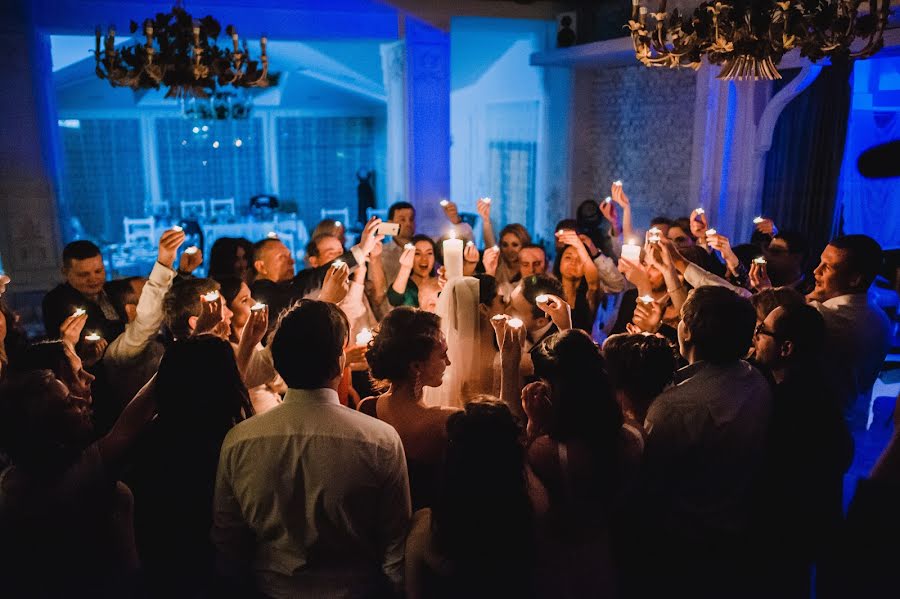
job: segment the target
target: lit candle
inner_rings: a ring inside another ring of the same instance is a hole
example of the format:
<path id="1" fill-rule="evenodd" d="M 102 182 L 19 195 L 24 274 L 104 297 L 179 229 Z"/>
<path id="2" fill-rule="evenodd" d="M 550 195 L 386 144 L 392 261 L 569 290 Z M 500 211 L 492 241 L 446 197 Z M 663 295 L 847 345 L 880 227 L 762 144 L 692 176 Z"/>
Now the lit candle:
<path id="1" fill-rule="evenodd" d="M 213 302 L 219 299 L 220 295 L 217 290 L 214 290 L 202 295 L 202 298 L 207 302 Z"/>
<path id="2" fill-rule="evenodd" d="M 492 198 L 490 197 L 485 197 L 481 199 L 486 203 L 488 203 L 488 204 L 492 202 Z"/>
<path id="3" fill-rule="evenodd" d="M 336 269 L 340 268 L 345 265 L 344 261 L 340 259 L 335 259 L 332 263 L 331 267 Z"/>
<path id="4" fill-rule="evenodd" d="M 496 251 L 499 251 L 499 246 L 495 245 L 491 247 L 493 248 L 492 249 Z"/>
<path id="5" fill-rule="evenodd" d="M 415 250 L 415 245 L 412 243 L 406 243 L 404 246 L 404 250 Z"/>
<path id="6" fill-rule="evenodd" d="M 512 328 L 521 328 L 524 324 L 522 320 L 518 318 L 512 318 L 507 321 L 507 325 Z"/>
<path id="7" fill-rule="evenodd" d="M 85 314 L 86 310 L 82 308 L 76 308 L 72 316 L 77 317 Z"/>
<path id="8" fill-rule="evenodd" d="M 171 230 L 177 232 L 182 232 L 184 228 L 179 225 L 173 225 L 171 228 Z"/>
<path id="9" fill-rule="evenodd" d="M 465 245 L 467 247 L 474 247 L 475 245 L 475 243 L 474 242 L 470 240 L 471 241 L 467 241 Z"/>
<path id="10" fill-rule="evenodd" d="M 549 296 L 545 294 L 541 294 L 537 296 L 536 295 L 535 302 L 538 304 L 548 303 L 549 301 Z"/>
<path id="11" fill-rule="evenodd" d="M 439 203 L 442 208 L 445 207 L 447 207 L 449 205 L 449 201 L 445 199 L 441 199 Z"/>
<path id="12" fill-rule="evenodd" d="M 491 320 L 495 322 L 497 322 L 504 321 L 508 319 L 508 316 L 504 314 L 499 314 L 494 316 L 493 316 Z"/>
<path id="13" fill-rule="evenodd" d="M 756 224 L 761 224 L 765 219 L 761 216 L 757 216 L 757 217 L 753 219 L 753 223 Z"/>
<path id="14" fill-rule="evenodd" d="M 640 260 L 641 248 L 640 246 L 632 243 L 622 245 L 621 257 L 634 262 L 638 262 Z"/>
<path id="15" fill-rule="evenodd" d="M 613 201 L 612 200 L 611 196 L 607 196 L 604 200 L 604 204 L 609 204 Z"/>
<path id="16" fill-rule="evenodd" d="M 256 302 L 251 308 L 252 313 L 253 312 L 257 312 L 262 310 L 266 308 L 266 304 L 260 302 Z"/>
<path id="17" fill-rule="evenodd" d="M 705 214 L 705 210 L 701 207 L 695 210 L 696 215 L 701 215 Z"/>
<path id="18" fill-rule="evenodd" d="M 101 335 L 97 334 L 99 333 L 94 332 L 89 334 L 84 337 L 85 341 L 92 342 L 96 342 L 102 339 Z"/>
<path id="19" fill-rule="evenodd" d="M 266 236 L 269 239 L 277 239 L 279 238 L 277 233 L 274 231 L 269 231 Z"/>
<path id="20" fill-rule="evenodd" d="M 649 295 L 645 295 L 640 297 L 639 296 L 639 301 L 644 304 L 647 305 L 651 304 L 655 301 L 653 297 Z"/>
<path id="21" fill-rule="evenodd" d="M 651 235 L 659 235 L 662 233 L 661 229 L 660 229 L 656 227 L 653 227 L 649 229 L 650 236 Z"/>
<path id="22" fill-rule="evenodd" d="M 717 235 L 717 231 L 715 228 L 711 228 L 706 231 L 706 236 L 707 238 L 716 236 Z"/>
<path id="23" fill-rule="evenodd" d="M 463 249 L 464 245 L 462 240 L 456 238 L 455 231 L 451 230 L 449 238 L 443 241 L 443 258 L 447 281 L 463 276 Z"/>
<path id="24" fill-rule="evenodd" d="M 343 226 L 341 221 L 335 221 L 334 227 L 339 228 Z"/>
<path id="25" fill-rule="evenodd" d="M 364 328 L 356 335 L 355 340 L 357 345 L 366 345 L 372 340 L 374 336 L 372 332 L 368 328 Z"/>
<path id="26" fill-rule="evenodd" d="M 767 261 L 764 257 L 760 256 L 753 259 L 753 263 L 759 265 L 766 265 Z"/>
<path id="27" fill-rule="evenodd" d="M 649 242 L 652 244 L 656 244 L 660 243 L 661 237 L 660 235 L 656 234 L 651 234 L 649 237 Z"/>
<path id="28" fill-rule="evenodd" d="M 198 254 L 196 253 L 200 250 L 197 246 L 189 246 L 189 247 L 185 249 L 184 253 L 190 255 Z"/>
<path id="29" fill-rule="evenodd" d="M 617 180 L 613 182 L 613 184 L 614 186 L 621 187 L 623 186 L 623 181 L 621 180 Z"/>

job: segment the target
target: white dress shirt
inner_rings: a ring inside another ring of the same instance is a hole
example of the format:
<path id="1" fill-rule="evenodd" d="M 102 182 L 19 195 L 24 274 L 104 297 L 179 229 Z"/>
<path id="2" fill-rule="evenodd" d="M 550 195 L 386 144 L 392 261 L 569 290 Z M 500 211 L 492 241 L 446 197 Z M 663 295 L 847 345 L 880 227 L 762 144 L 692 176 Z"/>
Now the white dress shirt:
<path id="1" fill-rule="evenodd" d="M 809 302 L 822 314 L 826 327 L 826 340 L 825 351 L 827 364 L 823 372 L 829 375 L 839 397 L 843 398 L 848 409 L 860 399 L 863 403 L 858 408 L 868 416 L 869 395 L 890 347 L 890 323 L 884 311 L 873 303 L 865 293 L 841 295 L 823 302 Z"/>
<path id="2" fill-rule="evenodd" d="M 250 558 L 258 589 L 271 597 L 350 597 L 377 586 L 384 576 L 399 590 L 402 580 L 404 544 L 411 511 L 409 488 L 404 451 L 397 431 L 390 425 L 340 405 L 336 391 L 329 389 L 303 390 L 289 389 L 282 404 L 231 429 L 222 445 L 215 494 L 212 538 L 218 552 L 220 569 L 239 566 Z M 252 546 L 252 558 L 241 551 L 244 542 Z"/>

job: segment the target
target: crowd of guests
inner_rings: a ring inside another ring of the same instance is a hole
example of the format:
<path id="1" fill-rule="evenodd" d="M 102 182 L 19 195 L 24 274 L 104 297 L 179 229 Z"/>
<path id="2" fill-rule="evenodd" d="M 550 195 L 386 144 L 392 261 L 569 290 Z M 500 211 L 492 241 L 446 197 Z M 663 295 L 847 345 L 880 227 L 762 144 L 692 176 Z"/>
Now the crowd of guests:
<path id="1" fill-rule="evenodd" d="M 87 240 L 67 244 L 62 257 L 65 281 L 43 298 L 46 340 L 30 340 L 0 297 L 0 587 L 6 597 L 763 597 L 896 596 L 900 588 L 890 574 L 900 525 L 900 426 L 844 516 L 843 478 L 854 457 L 854 438 L 866 430 L 872 386 L 891 344 L 888 318 L 866 297 L 882 263 L 881 247 L 865 235 L 832 239 L 811 274 L 804 269 L 809 249 L 802 234 L 778 231 L 771 219 L 757 218 L 749 244 L 735 245 L 709 227 L 702 209 L 683 219 L 654 218 L 645 233 L 633 228 L 629 196 L 615 183 L 608 202 L 587 201 L 556 227 L 553 247 L 542 246 L 521 224 L 507 223 L 495 236 L 489 199 L 478 200 L 478 236 L 451 202 L 442 202 L 453 235 L 466 240 L 462 278 L 446 279 L 439 240 L 417 232 L 415 206 L 399 201 L 387 216 L 400 230 L 385 239 L 379 218 L 364 224 L 357 243 L 347 249 L 342 224 L 323 220 L 312 233 L 302 270 L 281 240 L 219 239 L 206 262 L 200 250 L 183 251 L 184 232 L 174 228 L 163 233 L 150 277 L 107 281 L 101 251 Z M 622 256 L 622 245 L 644 237 L 639 258 Z"/>

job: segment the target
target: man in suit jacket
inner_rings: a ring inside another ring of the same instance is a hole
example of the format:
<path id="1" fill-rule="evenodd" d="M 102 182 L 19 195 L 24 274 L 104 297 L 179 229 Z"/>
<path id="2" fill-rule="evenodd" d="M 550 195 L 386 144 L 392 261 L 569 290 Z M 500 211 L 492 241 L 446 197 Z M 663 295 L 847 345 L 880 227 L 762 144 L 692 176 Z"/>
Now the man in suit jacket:
<path id="1" fill-rule="evenodd" d="M 295 274 L 295 263 L 290 251 L 284 243 L 276 238 L 268 238 L 255 243 L 252 264 L 255 277 L 250 289 L 254 299 L 269 305 L 270 330 L 274 327 L 279 315 L 297 301 L 321 288 L 326 274 L 337 258 L 346 263 L 350 269 L 365 261 L 377 242 L 384 238 L 380 235 L 375 235 L 375 231 L 381 220 L 375 217 L 367 223 L 360 237 L 360 243 L 339 255 L 327 255 L 317 256 L 316 264 Z"/>

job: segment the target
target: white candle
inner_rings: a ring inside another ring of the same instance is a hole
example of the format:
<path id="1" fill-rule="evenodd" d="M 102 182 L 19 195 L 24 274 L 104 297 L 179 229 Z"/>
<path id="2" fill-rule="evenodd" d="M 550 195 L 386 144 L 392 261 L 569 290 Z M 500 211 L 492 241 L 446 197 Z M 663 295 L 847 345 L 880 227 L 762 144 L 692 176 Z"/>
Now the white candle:
<path id="1" fill-rule="evenodd" d="M 481 199 L 486 203 L 491 203 L 492 199 L 489 197 L 485 197 Z"/>
<path id="2" fill-rule="evenodd" d="M 757 264 L 758 265 L 766 265 L 767 261 L 764 257 L 760 256 L 753 259 L 753 263 Z"/>
<path id="3" fill-rule="evenodd" d="M 717 231 L 715 228 L 711 228 L 706 231 L 706 234 L 707 238 L 716 236 L 717 235 Z"/>
<path id="4" fill-rule="evenodd" d="M 456 238 L 455 232 L 451 231 L 450 238 L 443 241 L 443 258 L 447 281 L 463 276 L 463 249 L 464 245 L 463 240 Z"/>
<path id="5" fill-rule="evenodd" d="M 613 184 L 614 186 L 621 187 L 623 186 L 623 181 L 621 180 L 617 180 L 613 182 Z"/>
<path id="6" fill-rule="evenodd" d="M 761 216 L 757 216 L 757 217 L 753 219 L 753 223 L 756 224 L 761 224 L 765 219 Z"/>
<path id="7" fill-rule="evenodd" d="M 171 230 L 177 232 L 182 232 L 184 228 L 178 225 L 173 225 L 171 228 Z"/>
<path id="8" fill-rule="evenodd" d="M 475 245 L 476 244 L 472 241 L 467 241 L 465 245 L 467 247 L 474 247 Z"/>
<path id="9" fill-rule="evenodd" d="M 335 221 L 335 225 L 334 225 L 337 229 L 337 227 L 341 227 L 343 226 L 341 221 Z"/>
<path id="10" fill-rule="evenodd" d="M 535 302 L 538 304 L 548 303 L 549 301 L 549 296 L 545 294 L 541 294 L 537 296 L 536 295 Z"/>
<path id="11" fill-rule="evenodd" d="M 524 324 L 522 320 L 518 318 L 512 318 L 507 321 L 507 325 L 512 328 L 521 328 Z"/>
<path id="12" fill-rule="evenodd" d="M 649 242 L 652 243 L 659 243 L 661 239 L 660 235 L 656 234 L 653 234 L 649 236 Z"/>
<path id="13" fill-rule="evenodd" d="M 253 312 L 257 312 L 262 310 L 266 308 L 266 304 L 260 302 L 256 302 L 251 308 L 252 313 Z"/>
<path id="14" fill-rule="evenodd" d="M 621 257 L 634 262 L 638 262 L 640 260 L 641 248 L 639 245 L 629 243 L 622 246 Z"/>
<path id="15" fill-rule="evenodd" d="M 209 302 L 213 302 L 219 299 L 220 296 L 218 291 L 214 290 L 203 295 L 202 297 L 205 301 Z"/>
<path id="16" fill-rule="evenodd" d="M 649 229 L 650 236 L 651 235 L 660 235 L 662 231 L 658 227 L 653 227 Z"/>
<path id="17" fill-rule="evenodd" d="M 404 250 L 413 250 L 415 249 L 415 245 L 412 243 L 406 243 L 404 246 Z"/>
<path id="18" fill-rule="evenodd" d="M 86 310 L 82 308 L 76 308 L 72 316 L 76 317 L 82 315 L 86 313 Z"/>
<path id="19" fill-rule="evenodd" d="M 645 295 L 638 298 L 640 302 L 646 305 L 652 304 L 655 301 L 653 297 L 649 295 Z"/>
<path id="20" fill-rule="evenodd" d="M 372 332 L 368 328 L 364 328 L 356 335 L 355 340 L 357 345 L 367 345 L 374 337 Z"/>
<path id="21" fill-rule="evenodd" d="M 191 246 L 187 248 L 186 248 L 184 253 L 189 254 L 187 255 L 192 255 L 196 254 L 199 250 L 200 249 L 196 246 Z"/>
<path id="22" fill-rule="evenodd" d="M 449 203 L 449 201 L 445 199 L 439 201 L 439 203 L 441 207 L 447 207 Z"/>
<path id="23" fill-rule="evenodd" d="M 607 196 L 604 200 L 604 204 L 609 204 L 612 202 L 612 198 L 609 196 Z"/>
<path id="24" fill-rule="evenodd" d="M 339 259 L 335 259 L 332 263 L 331 267 L 336 269 L 341 267 L 346 264 L 343 260 Z"/>
<path id="25" fill-rule="evenodd" d="M 279 238 L 277 233 L 275 231 L 271 231 L 267 233 L 266 237 L 270 239 L 277 239 Z"/>
<path id="26" fill-rule="evenodd" d="M 696 215 L 701 215 L 705 214 L 705 210 L 701 207 L 702 208 L 697 208 L 695 211 Z"/>
<path id="27" fill-rule="evenodd" d="M 494 316 L 493 316 L 491 320 L 495 322 L 497 322 L 504 321 L 508 319 L 508 316 L 504 314 L 499 314 Z"/>
<path id="28" fill-rule="evenodd" d="M 84 337 L 85 341 L 92 342 L 96 342 L 102 339 L 102 338 L 98 333 L 94 332 L 89 334 Z"/>

